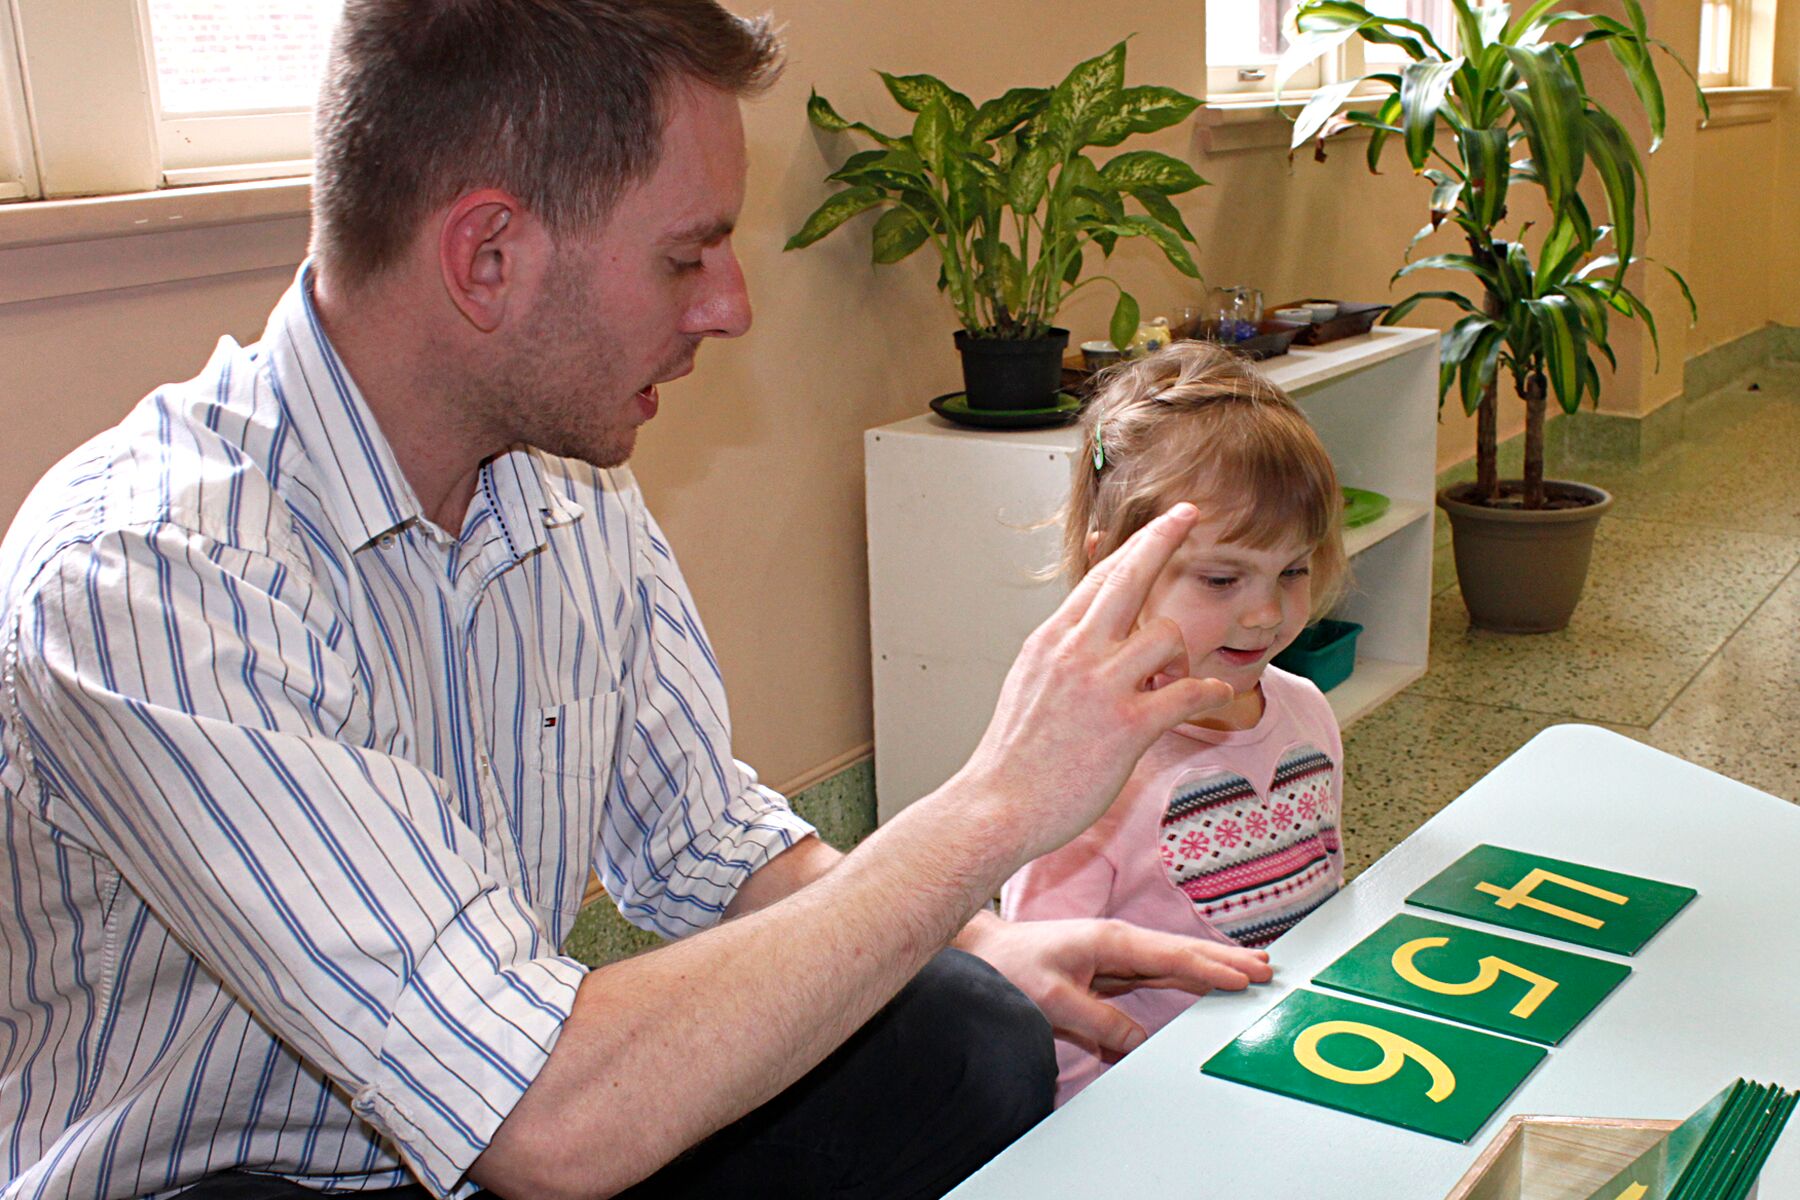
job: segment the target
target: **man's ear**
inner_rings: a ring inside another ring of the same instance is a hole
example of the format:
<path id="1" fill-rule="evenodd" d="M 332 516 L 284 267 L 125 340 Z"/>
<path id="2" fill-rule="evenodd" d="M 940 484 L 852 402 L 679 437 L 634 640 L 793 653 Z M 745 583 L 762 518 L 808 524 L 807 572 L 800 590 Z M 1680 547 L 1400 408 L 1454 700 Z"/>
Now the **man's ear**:
<path id="1" fill-rule="evenodd" d="M 522 283 L 533 271 L 537 243 L 543 239 L 543 231 L 514 196 L 500 189 L 483 189 L 460 196 L 444 212 L 438 244 L 439 271 L 450 301 L 474 328 L 491 334 L 505 319 L 509 306 L 519 304 Z"/>

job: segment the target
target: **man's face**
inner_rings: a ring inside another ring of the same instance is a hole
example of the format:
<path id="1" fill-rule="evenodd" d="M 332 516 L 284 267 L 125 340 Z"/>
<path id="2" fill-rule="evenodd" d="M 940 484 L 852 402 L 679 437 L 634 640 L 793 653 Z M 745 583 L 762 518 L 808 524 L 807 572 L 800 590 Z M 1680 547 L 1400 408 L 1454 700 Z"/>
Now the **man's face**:
<path id="1" fill-rule="evenodd" d="M 659 163 L 650 177 L 622 192 L 601 229 L 592 235 L 564 237 L 498 377 L 500 385 L 491 401 L 506 410 L 492 414 L 515 440 L 604 467 L 622 464 L 633 451 L 637 428 L 656 414 L 658 383 L 689 373 L 702 338 L 740 336 L 751 324 L 750 300 L 729 238 L 743 201 L 746 167 L 743 127 L 737 98 L 707 87 L 677 85 L 670 95 Z"/>

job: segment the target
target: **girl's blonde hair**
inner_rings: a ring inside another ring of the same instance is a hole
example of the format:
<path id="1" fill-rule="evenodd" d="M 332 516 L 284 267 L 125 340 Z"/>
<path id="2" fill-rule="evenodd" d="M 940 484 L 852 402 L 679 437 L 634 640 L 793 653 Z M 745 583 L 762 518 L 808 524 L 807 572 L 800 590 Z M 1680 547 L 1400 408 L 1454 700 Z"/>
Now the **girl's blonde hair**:
<path id="1" fill-rule="evenodd" d="M 1314 548 L 1310 564 L 1314 617 L 1324 614 L 1338 597 L 1347 573 L 1341 531 L 1343 499 L 1333 465 L 1315 430 L 1292 400 L 1239 356 L 1212 343 L 1184 340 L 1139 360 L 1111 368 L 1096 381 L 1096 393 L 1080 421 L 1083 439 L 1075 459 L 1072 489 L 1064 512 L 1063 571 L 1072 583 L 1170 505 L 1185 499 L 1197 503 L 1205 519 L 1224 522 L 1223 540 L 1256 549 L 1270 549 L 1296 538 Z M 1100 536 L 1090 555 L 1088 538 L 1096 530 Z"/>

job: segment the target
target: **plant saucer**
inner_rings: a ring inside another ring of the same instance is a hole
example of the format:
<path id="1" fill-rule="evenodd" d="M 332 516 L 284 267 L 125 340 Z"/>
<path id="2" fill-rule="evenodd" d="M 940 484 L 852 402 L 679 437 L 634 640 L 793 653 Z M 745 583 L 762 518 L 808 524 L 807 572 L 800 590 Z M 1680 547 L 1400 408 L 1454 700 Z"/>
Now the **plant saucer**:
<path id="1" fill-rule="evenodd" d="M 1058 392 L 1058 404 L 1048 407 L 1020 410 L 997 410 L 970 408 L 965 392 L 953 392 L 932 399 L 929 403 L 931 410 L 953 423 L 973 428 L 992 429 L 1036 429 L 1066 424 L 1077 416 L 1083 404 L 1081 399 L 1067 392 Z"/>

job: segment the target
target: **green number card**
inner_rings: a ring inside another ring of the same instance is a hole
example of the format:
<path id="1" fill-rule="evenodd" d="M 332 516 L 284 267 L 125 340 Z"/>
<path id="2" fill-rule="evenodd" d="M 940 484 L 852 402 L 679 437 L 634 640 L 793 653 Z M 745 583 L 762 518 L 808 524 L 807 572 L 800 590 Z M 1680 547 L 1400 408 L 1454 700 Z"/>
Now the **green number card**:
<path id="1" fill-rule="evenodd" d="M 1398 914 L 1312 979 L 1314 983 L 1536 1042 L 1557 1045 L 1631 972 L 1630 966 L 1407 914 Z"/>
<path id="2" fill-rule="evenodd" d="M 1484 844 L 1476 847 L 1408 897 L 1408 903 L 1619 954 L 1633 955 L 1698 893 L 1691 888 Z"/>
<path id="3" fill-rule="evenodd" d="M 1543 1048 L 1345 998 L 1298 989 L 1201 1067 L 1205 1073 L 1457 1142 L 1468 1142 L 1547 1054 Z"/>

